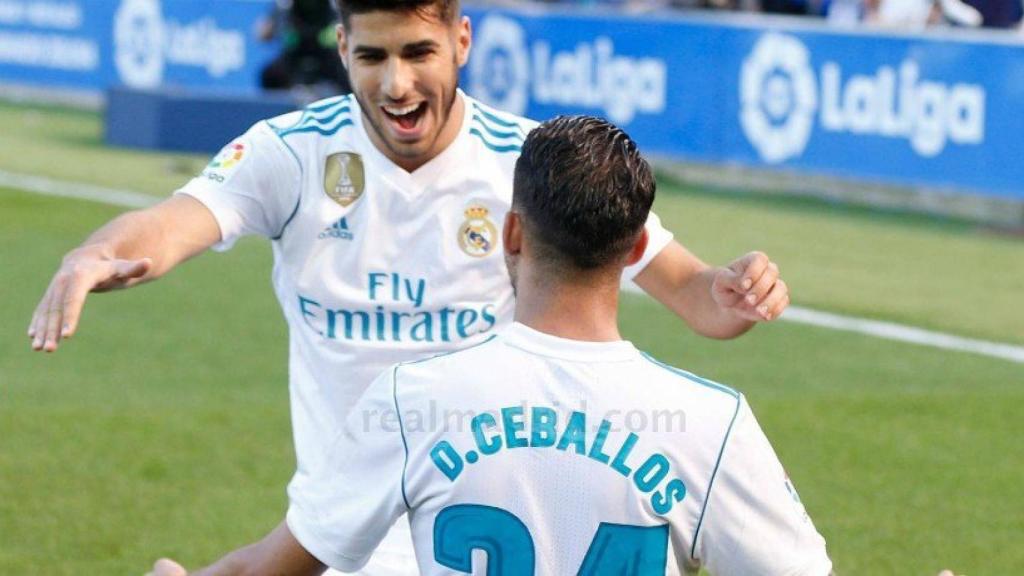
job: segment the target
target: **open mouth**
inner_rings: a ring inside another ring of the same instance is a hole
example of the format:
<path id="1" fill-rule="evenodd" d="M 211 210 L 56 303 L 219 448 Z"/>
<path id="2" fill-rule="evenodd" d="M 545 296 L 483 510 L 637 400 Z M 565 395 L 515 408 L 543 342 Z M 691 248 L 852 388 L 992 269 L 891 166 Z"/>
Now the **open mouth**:
<path id="1" fill-rule="evenodd" d="M 427 109 L 427 102 L 420 102 L 422 103 L 405 106 L 383 106 L 381 107 L 385 114 L 394 125 L 398 128 L 400 132 L 410 132 L 415 130 L 418 126 Z"/>

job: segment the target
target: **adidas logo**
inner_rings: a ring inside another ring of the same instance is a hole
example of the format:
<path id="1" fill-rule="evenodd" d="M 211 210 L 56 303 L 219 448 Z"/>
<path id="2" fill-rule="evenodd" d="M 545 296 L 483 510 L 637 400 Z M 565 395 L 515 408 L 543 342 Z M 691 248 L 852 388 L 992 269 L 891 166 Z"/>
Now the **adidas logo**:
<path id="1" fill-rule="evenodd" d="M 328 226 L 318 235 L 318 239 L 333 238 L 347 240 L 352 240 L 354 236 L 352 232 L 349 229 L 346 218 L 342 216 L 342 218 Z"/>

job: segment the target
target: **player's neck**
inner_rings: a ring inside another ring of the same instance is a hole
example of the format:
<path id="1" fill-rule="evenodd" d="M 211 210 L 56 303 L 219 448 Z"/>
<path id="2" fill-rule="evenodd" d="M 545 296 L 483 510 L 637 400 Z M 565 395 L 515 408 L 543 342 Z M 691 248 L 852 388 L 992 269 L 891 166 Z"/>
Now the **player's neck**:
<path id="1" fill-rule="evenodd" d="M 529 270 L 520 270 L 521 275 L 517 282 L 515 321 L 545 333 L 563 338 L 582 341 L 603 342 L 618 341 L 622 339 L 618 329 L 617 317 L 619 286 L 616 278 L 608 278 L 599 282 L 588 281 L 580 282 L 553 281 L 532 275 Z"/>

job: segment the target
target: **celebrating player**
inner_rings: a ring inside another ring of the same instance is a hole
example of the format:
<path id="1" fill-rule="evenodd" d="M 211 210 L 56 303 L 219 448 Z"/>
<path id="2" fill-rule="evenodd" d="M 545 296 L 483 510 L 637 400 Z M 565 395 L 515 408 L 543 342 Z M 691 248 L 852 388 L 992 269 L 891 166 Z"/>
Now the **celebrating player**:
<path id="1" fill-rule="evenodd" d="M 642 259 L 649 238 L 643 227 L 656 190 L 653 175 L 632 141 L 619 128 L 590 117 L 560 117 L 536 127 L 527 138 L 516 166 L 513 199 L 502 230 L 505 258 L 516 294 L 515 323 L 477 346 L 448 355 L 395 365 L 376 379 L 350 413 L 324 467 L 294 483 L 287 519 L 273 537 L 258 546 L 266 564 L 215 565 L 201 574 L 319 574 L 326 565 L 345 571 L 360 570 L 396 518 L 408 512 L 421 574 L 679 574 L 705 567 L 715 575 L 827 575 L 832 569 L 825 547 L 743 396 L 732 389 L 664 365 L 620 339 L 616 321 L 619 281 L 623 268 Z M 159 576 L 181 574 L 179 566 L 165 560 L 157 565 Z M 440 413 L 445 421 L 429 421 L 424 416 Z M 474 550 L 487 551 L 474 562 Z"/>
<path id="2" fill-rule="evenodd" d="M 33 349 L 51 351 L 75 332 L 87 293 L 130 286 L 160 277 L 178 264 L 208 248 L 227 249 L 242 235 L 258 234 L 272 239 L 275 262 L 272 282 L 289 326 L 291 411 L 297 462 L 294 486 L 323 461 L 327 444 L 370 381 L 388 364 L 475 345 L 512 321 L 513 293 L 500 253 L 501 224 L 510 206 L 514 163 L 533 122 L 486 107 L 457 89 L 458 70 L 470 55 L 471 29 L 456 0 L 340 0 L 339 52 L 348 72 L 353 94 L 319 102 L 301 111 L 261 122 L 222 150 L 199 175 L 162 204 L 116 218 L 67 255 L 37 307 L 29 328 Z M 788 290 L 773 262 L 755 251 L 721 268 L 711 268 L 678 244 L 653 215 L 647 223 L 648 250 L 624 273 L 705 337 L 737 337 L 758 321 L 775 319 L 789 303 Z M 411 565 L 407 532 L 392 556 L 386 543 L 378 556 L 401 574 Z"/>

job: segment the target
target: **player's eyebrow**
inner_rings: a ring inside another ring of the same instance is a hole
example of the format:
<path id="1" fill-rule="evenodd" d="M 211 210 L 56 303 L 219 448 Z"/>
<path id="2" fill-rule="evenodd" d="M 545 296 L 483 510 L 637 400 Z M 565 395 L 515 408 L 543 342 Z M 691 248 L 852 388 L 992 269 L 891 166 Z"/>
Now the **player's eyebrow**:
<path id="1" fill-rule="evenodd" d="M 357 45 L 353 50 L 353 54 L 360 55 L 382 57 L 386 56 L 387 52 L 384 48 L 362 45 Z"/>
<path id="2" fill-rule="evenodd" d="M 440 46 L 436 41 L 429 39 L 406 44 L 402 48 L 402 54 L 405 56 L 418 54 L 430 50 L 438 48 Z"/>

